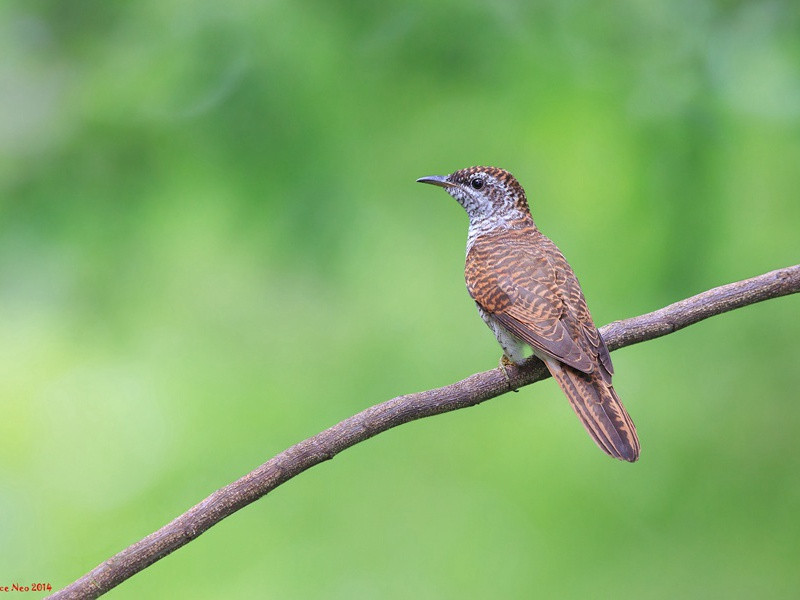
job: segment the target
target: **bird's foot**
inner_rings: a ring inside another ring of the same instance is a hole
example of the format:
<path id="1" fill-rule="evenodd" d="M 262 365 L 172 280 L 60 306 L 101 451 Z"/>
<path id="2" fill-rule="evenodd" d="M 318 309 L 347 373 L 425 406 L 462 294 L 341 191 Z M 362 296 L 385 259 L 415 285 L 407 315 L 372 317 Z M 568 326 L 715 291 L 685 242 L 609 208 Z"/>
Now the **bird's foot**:
<path id="1" fill-rule="evenodd" d="M 499 362 L 499 366 L 503 371 L 506 380 L 510 391 L 516 392 L 520 391 L 518 389 L 513 387 L 508 373 L 506 367 L 509 366 L 515 366 L 515 363 L 508 358 L 504 353 Z"/>

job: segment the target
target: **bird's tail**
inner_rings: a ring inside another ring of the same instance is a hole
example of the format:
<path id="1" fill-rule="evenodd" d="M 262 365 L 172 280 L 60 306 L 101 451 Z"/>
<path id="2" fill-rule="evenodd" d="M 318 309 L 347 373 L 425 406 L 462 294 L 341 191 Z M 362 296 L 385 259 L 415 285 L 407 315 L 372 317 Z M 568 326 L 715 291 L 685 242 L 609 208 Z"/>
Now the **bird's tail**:
<path id="1" fill-rule="evenodd" d="M 640 447 L 635 427 L 631 419 L 611 384 L 604 381 L 598 372 L 587 374 L 552 359 L 544 360 L 550 372 L 561 388 L 587 431 L 601 449 L 612 457 L 630 462 L 636 461 L 640 453 Z"/>

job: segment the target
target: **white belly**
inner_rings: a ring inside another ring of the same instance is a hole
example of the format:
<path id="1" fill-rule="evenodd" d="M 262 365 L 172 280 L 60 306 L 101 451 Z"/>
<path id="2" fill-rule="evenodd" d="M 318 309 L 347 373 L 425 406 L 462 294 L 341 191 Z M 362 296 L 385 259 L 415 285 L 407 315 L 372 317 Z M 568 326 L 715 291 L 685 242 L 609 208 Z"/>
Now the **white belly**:
<path id="1" fill-rule="evenodd" d="M 517 365 L 521 365 L 526 359 L 525 351 L 527 344 L 522 340 L 509 331 L 498 321 L 491 315 L 485 311 L 478 305 L 477 307 L 481 317 L 493 332 L 504 352 L 507 358 Z"/>

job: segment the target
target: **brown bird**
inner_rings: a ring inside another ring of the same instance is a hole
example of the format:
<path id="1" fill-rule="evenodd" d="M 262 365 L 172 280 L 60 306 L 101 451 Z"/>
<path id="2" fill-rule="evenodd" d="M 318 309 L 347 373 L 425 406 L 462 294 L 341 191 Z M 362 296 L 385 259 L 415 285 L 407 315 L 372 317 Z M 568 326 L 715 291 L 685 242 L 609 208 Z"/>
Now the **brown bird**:
<path id="1" fill-rule="evenodd" d="M 612 457 L 632 462 L 638 460 L 640 447 L 634 425 L 611 383 L 613 368 L 609 352 L 589 313 L 583 293 L 574 272 L 556 245 L 539 231 L 532 218 L 523 188 L 509 172 L 495 167 L 470 167 L 445 176 L 428 176 L 416 181 L 441 186 L 465 208 L 470 220 L 468 235 L 465 274 L 468 291 L 476 303 L 480 315 L 494 333 L 504 352 L 504 359 L 521 366 L 526 360 L 525 348 L 530 347 L 534 355 L 543 361 L 569 400 L 572 407 L 588 432 L 600 448 Z"/>

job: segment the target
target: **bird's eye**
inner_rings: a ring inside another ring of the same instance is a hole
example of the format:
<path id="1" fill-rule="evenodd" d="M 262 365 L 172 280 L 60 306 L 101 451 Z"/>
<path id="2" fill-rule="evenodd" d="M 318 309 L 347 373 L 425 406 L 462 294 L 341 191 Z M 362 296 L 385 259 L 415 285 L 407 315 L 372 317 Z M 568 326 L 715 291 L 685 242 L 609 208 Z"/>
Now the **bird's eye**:
<path id="1" fill-rule="evenodd" d="M 481 177 L 476 177 L 471 180 L 470 184 L 473 189 L 477 190 L 481 190 L 484 186 L 484 181 Z"/>

